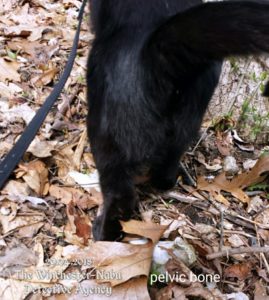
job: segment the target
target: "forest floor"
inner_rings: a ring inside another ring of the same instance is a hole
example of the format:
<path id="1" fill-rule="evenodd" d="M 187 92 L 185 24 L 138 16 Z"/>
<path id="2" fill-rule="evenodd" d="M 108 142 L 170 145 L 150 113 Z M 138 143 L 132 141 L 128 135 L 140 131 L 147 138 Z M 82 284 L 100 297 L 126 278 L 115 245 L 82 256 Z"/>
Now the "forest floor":
<path id="1" fill-rule="evenodd" d="M 82 27 L 78 52 L 72 73 L 63 91 L 25 155 L 0 194 L 0 299 L 11 300 L 120 299 L 167 299 L 269 300 L 269 184 L 268 180 L 269 164 L 268 131 L 264 130 L 269 115 L 261 113 L 250 100 L 261 91 L 268 75 L 264 69 L 247 69 L 242 61 L 229 60 L 225 64 L 223 77 L 214 99 L 222 103 L 231 96 L 229 91 L 234 90 L 232 103 L 226 111 L 209 111 L 201 129 L 201 138 L 192 144 L 182 161 L 193 181 L 193 186 L 184 184 L 180 177 L 175 188 L 169 192 L 161 194 L 147 187 L 139 190 L 141 216 L 122 225 L 127 237 L 121 242 L 93 242 L 91 233 L 92 223 L 102 200 L 98 178 L 87 137 L 85 120 L 87 112 L 85 72 L 87 57 L 93 37 L 89 30 L 89 14 L 88 9 Z M 51 91 L 63 70 L 69 54 L 76 28 L 78 11 L 82 1 L 74 0 L 28 0 L 0 0 L 0 160 L 6 155 Z M 241 100 L 241 108 L 234 105 L 237 95 Z M 247 92 L 252 97 L 245 99 L 241 94 Z M 250 88 L 243 83 L 251 81 Z"/>

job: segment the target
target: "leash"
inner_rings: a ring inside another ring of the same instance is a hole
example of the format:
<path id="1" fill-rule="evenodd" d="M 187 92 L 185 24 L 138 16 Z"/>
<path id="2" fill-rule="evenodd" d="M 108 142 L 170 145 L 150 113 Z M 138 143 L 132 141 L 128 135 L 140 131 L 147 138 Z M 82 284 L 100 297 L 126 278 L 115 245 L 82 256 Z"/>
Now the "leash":
<path id="1" fill-rule="evenodd" d="M 79 39 L 80 30 L 84 12 L 87 0 L 83 0 L 79 13 L 78 18 L 78 25 L 73 43 L 69 57 L 65 68 L 58 82 L 54 87 L 51 93 L 37 112 L 36 114 L 26 128 L 19 139 L 0 164 L 0 190 L 2 188 L 12 172 L 19 162 L 37 133 L 54 103 L 58 98 L 72 70 L 77 51 Z"/>

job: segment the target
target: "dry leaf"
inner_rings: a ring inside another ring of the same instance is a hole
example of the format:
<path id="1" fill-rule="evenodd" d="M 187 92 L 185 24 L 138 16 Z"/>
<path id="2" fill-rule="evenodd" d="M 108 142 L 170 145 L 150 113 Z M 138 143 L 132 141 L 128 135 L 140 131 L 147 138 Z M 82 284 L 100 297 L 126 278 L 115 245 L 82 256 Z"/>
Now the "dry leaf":
<path id="1" fill-rule="evenodd" d="M 89 174 L 85 174 L 74 171 L 68 173 L 69 176 L 84 189 L 87 191 L 89 191 L 93 188 L 94 188 L 98 191 L 100 191 L 99 179 L 99 175 L 97 170 L 95 170 L 95 171 Z"/>
<path id="2" fill-rule="evenodd" d="M 75 300 L 79 300 L 83 299 L 88 300 L 141 300 L 150 300 L 147 288 L 147 280 L 145 276 L 141 278 L 136 278 L 132 279 L 125 283 L 118 286 L 112 288 L 109 284 L 105 284 L 99 285 L 93 280 L 85 280 L 80 283 L 75 289 L 74 293 L 70 294 L 71 295 L 66 294 L 56 295 L 47 298 L 47 300 L 68 300 L 70 299 Z"/>
<path id="3" fill-rule="evenodd" d="M 266 292 L 266 286 L 265 286 L 261 283 L 263 282 L 257 281 L 255 283 L 255 293 L 254 300 L 267 300 L 269 299 L 269 295 Z"/>
<path id="4" fill-rule="evenodd" d="M 99 275 L 97 275 L 96 282 L 101 283 L 110 283 L 112 287 L 126 282 L 130 279 L 141 275 L 148 276 L 150 269 L 153 248 L 153 244 L 150 242 L 145 245 L 135 245 L 117 242 L 96 242 L 88 247 L 85 251 L 80 251 L 72 255 L 72 258 L 89 258 L 93 260 L 93 265 L 96 269 Z M 113 276 L 111 275 L 113 271 Z"/>
<path id="5" fill-rule="evenodd" d="M 14 96 L 14 95 L 23 91 L 19 86 L 15 84 L 10 82 L 11 83 L 5 84 L 4 82 L 0 82 L 0 95 L 3 97 L 10 98 Z"/>
<path id="6" fill-rule="evenodd" d="M 30 195 L 30 190 L 29 186 L 25 183 L 24 183 L 17 181 L 13 180 L 9 180 L 7 184 L 5 186 L 3 190 L 3 193 L 10 195 L 15 195 L 26 196 Z"/>
<path id="7" fill-rule="evenodd" d="M 156 291 L 156 295 L 155 293 L 154 298 L 156 300 L 169 300 L 173 299 L 173 294 L 172 287 L 173 286 L 169 285 Z M 183 299 L 185 300 L 186 298 L 185 299 L 183 298 L 176 298 L 179 300 L 183 300 Z"/>
<path id="8" fill-rule="evenodd" d="M 58 72 L 57 68 L 52 68 L 46 71 L 40 76 L 39 77 L 32 80 L 32 84 L 36 86 L 37 87 L 42 87 L 49 84 L 55 77 L 55 76 Z"/>
<path id="9" fill-rule="evenodd" d="M 191 299 L 188 297 L 199 297 L 199 299 L 204 300 L 212 299 L 217 300 L 208 289 L 204 288 L 200 283 L 194 283 L 188 288 L 183 288 L 175 284 L 173 286 L 172 291 L 173 289 L 174 299 L 180 300 L 184 300 Z"/>
<path id="10" fill-rule="evenodd" d="M 77 170 L 81 169 L 80 168 L 81 160 L 83 153 L 84 149 L 87 139 L 87 133 L 86 129 L 85 129 L 82 134 L 78 143 L 77 147 L 75 151 L 73 160 Z"/>
<path id="11" fill-rule="evenodd" d="M 198 185 L 198 189 L 207 191 L 211 193 L 215 196 L 220 195 L 221 191 L 225 191 L 231 193 L 235 197 L 241 201 L 245 203 L 249 203 L 249 198 L 243 189 L 253 184 L 261 182 L 266 178 L 265 174 L 269 172 L 269 155 L 265 155 L 260 158 L 252 169 L 248 172 L 246 172 L 235 177 L 231 180 L 228 180 L 224 173 L 219 174 L 212 183 L 207 182 L 203 177 L 199 177 L 197 181 Z"/>
<path id="12" fill-rule="evenodd" d="M 240 280 L 244 280 L 250 276 L 251 276 L 251 271 L 252 267 L 251 263 L 243 263 L 241 264 L 235 264 L 225 269 L 224 274 L 227 278 L 236 278 Z"/>
<path id="13" fill-rule="evenodd" d="M 74 155 L 74 153 L 73 149 L 76 144 L 77 143 L 69 145 L 68 145 L 62 148 L 63 149 L 58 149 L 58 151 L 56 155 L 54 155 L 54 158 L 56 162 L 58 169 L 58 175 L 62 180 L 66 181 L 67 176 L 69 172 L 75 170 L 75 164 L 73 159 Z"/>
<path id="14" fill-rule="evenodd" d="M 155 223 L 149 222 L 145 222 L 134 220 L 132 220 L 128 222 L 121 222 L 122 227 L 124 232 L 127 233 L 134 234 L 151 239 L 154 244 L 158 242 L 160 238 L 163 234 L 166 229 L 167 229 L 168 225 L 159 225 Z"/>
<path id="15" fill-rule="evenodd" d="M 0 0 L 0 10 L 2 13 L 6 12 L 10 10 L 17 4 L 18 4 L 19 0 L 10 0 L 8 1 L 4 0 Z"/>
<path id="16" fill-rule="evenodd" d="M 18 229 L 17 235 L 22 238 L 33 238 L 44 225 L 44 221 L 40 222 L 38 222 L 34 224 L 31 224 L 31 226 L 25 226 Z"/>
<path id="17" fill-rule="evenodd" d="M 32 108 L 28 107 L 30 106 L 27 103 L 14 107 L 13 108 L 4 110 L 5 121 L 6 120 L 10 122 L 10 123 L 14 122 L 19 118 L 21 118 L 26 122 L 24 123 L 29 124 L 35 114 L 35 112 Z"/>
<path id="18" fill-rule="evenodd" d="M 229 132 L 217 132 L 216 135 L 217 135 L 216 144 L 219 151 L 222 155 L 226 156 L 230 155 L 230 154 L 232 147 L 232 140 L 231 133 Z"/>
<path id="19" fill-rule="evenodd" d="M 37 135 L 34 140 L 32 142 L 27 150 L 27 152 L 29 152 L 33 154 L 35 156 L 39 158 L 44 158 L 52 156 L 51 152 L 54 150 L 55 150 L 56 145 L 58 144 L 57 141 L 51 141 L 41 140 Z"/>
<path id="20" fill-rule="evenodd" d="M 81 211 L 75 207 L 72 201 L 67 205 L 67 209 L 68 223 L 65 227 L 64 231 L 66 240 L 71 243 L 75 245 L 82 246 L 82 247 L 88 244 L 91 233 L 91 223 L 89 217 Z"/>
<path id="21" fill-rule="evenodd" d="M 205 166 L 207 170 L 213 171 L 215 171 L 213 172 L 218 171 L 222 169 L 222 166 L 223 165 L 219 164 L 210 165 L 205 162 L 205 158 L 203 154 L 200 152 L 198 152 L 197 157 L 197 161 Z"/>
<path id="22" fill-rule="evenodd" d="M 126 243 L 114 242 L 98 242 L 91 245 L 86 249 L 86 248 L 82 251 L 74 253 L 70 258 L 91 258 L 93 262 L 93 265 L 96 269 L 99 275 L 95 280 L 99 283 L 109 283 L 114 287 L 122 284 L 135 277 L 143 275 L 144 276 L 148 276 L 150 269 L 154 244 L 151 242 L 141 245 L 135 245 Z M 128 233 L 140 235 L 142 234 L 141 229 L 145 228 L 143 236 L 149 237 L 156 242 L 161 236 L 167 226 L 161 226 L 156 224 L 134 221 L 136 222 L 131 222 L 123 223 L 124 229 Z M 111 274 L 112 271 L 115 276 L 106 276 L 106 274 Z"/>
<path id="23" fill-rule="evenodd" d="M 49 188 L 48 175 L 48 171 L 45 164 L 42 162 L 38 160 L 34 161 L 32 161 L 28 163 L 23 164 L 19 164 L 19 168 L 14 171 L 17 173 L 17 177 L 21 177 L 22 176 L 25 181 L 29 186 L 32 189 L 39 195 L 46 195 L 48 192 Z"/>
<path id="24" fill-rule="evenodd" d="M 4 32 L 5 36 L 10 37 L 19 36 L 23 37 L 27 37 L 29 41 L 34 41 L 38 40 L 42 37 L 42 33 L 50 27 L 46 26 L 42 26 L 34 27 L 34 26 L 30 24 L 29 25 L 25 24 L 27 25 L 23 25 L 9 26 L 4 28 Z"/>
<path id="25" fill-rule="evenodd" d="M 17 213 L 18 207 L 17 209 L 17 204 L 14 203 L 10 201 L 1 201 L 0 203 L 0 207 L 8 209 L 10 213 L 4 215 L 0 213 L 0 222 L 2 226 L 3 235 L 4 234 L 6 234 L 11 231 L 24 227 L 30 227 L 36 224 L 41 222 L 42 223 L 44 222 L 45 218 L 43 214 L 33 210 L 28 211 L 29 215 L 22 215 L 18 216 Z"/>
<path id="26" fill-rule="evenodd" d="M 8 61 L 1 57 L 0 58 L 0 81 L 3 81 L 8 80 L 20 82 L 21 81 L 19 73 L 17 72 L 19 68 L 19 63 L 12 61 Z"/>
<path id="27" fill-rule="evenodd" d="M 42 44 L 39 42 L 28 42 L 30 41 L 23 39 L 25 40 L 15 41 L 17 42 L 9 41 L 7 44 L 8 48 L 12 50 L 17 52 L 18 51 L 22 51 L 30 55 L 31 60 L 38 65 L 43 64 L 47 64 L 52 56 L 58 50 L 58 46 L 57 45 L 53 45 L 47 46 L 46 44 Z"/>
<path id="28" fill-rule="evenodd" d="M 0 299 L 7 300 L 5 299 L 12 300 L 25 300 L 26 298 L 32 291 L 36 289 L 48 287 L 52 287 L 52 285 L 46 285 L 44 284 L 42 285 L 38 283 L 30 283 L 19 280 L 10 279 L 6 279 L 0 278 Z"/>
<path id="29" fill-rule="evenodd" d="M 231 246 L 237 248 L 241 246 L 243 246 L 247 244 L 247 241 L 244 242 L 243 237 L 240 236 L 236 234 L 232 234 L 228 239 L 229 243 L 230 241 Z"/>
<path id="30" fill-rule="evenodd" d="M 93 155 L 90 153 L 84 153 L 83 156 L 83 158 L 90 172 L 93 172 L 95 168 L 95 164 L 94 162 Z"/>
<path id="31" fill-rule="evenodd" d="M 255 218 L 255 222 L 257 222 L 265 225 L 269 225 L 269 208 L 263 208 L 263 210 L 260 210 L 262 211 L 258 214 L 257 215 Z"/>
<path id="32" fill-rule="evenodd" d="M 99 205 L 102 203 L 99 197 L 100 192 L 96 192 L 96 195 L 94 189 L 92 189 L 91 193 L 84 192 L 79 189 L 71 188 L 60 187 L 55 185 L 51 185 L 49 191 L 50 195 L 56 198 L 61 200 L 61 202 L 67 205 L 72 201 L 74 205 L 78 206 L 79 208 L 83 210 L 90 209 Z"/>
<path id="33" fill-rule="evenodd" d="M 22 245 L 19 246 L 11 249 L 6 250 L 5 254 L 0 256 L 0 274 L 2 275 L 6 274 L 10 275 L 14 273 L 18 270 L 22 269 L 22 267 L 29 267 L 37 264 L 37 257 L 33 251 L 22 244 Z"/>

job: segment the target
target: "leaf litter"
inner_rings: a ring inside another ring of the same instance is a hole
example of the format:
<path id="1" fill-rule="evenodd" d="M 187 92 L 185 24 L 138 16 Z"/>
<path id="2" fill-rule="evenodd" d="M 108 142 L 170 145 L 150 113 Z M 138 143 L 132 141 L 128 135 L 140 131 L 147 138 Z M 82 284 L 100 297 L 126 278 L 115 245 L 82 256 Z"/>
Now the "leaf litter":
<path id="1" fill-rule="evenodd" d="M 236 133 L 234 120 L 225 118 L 220 119 L 211 128 L 205 121 L 205 135 L 193 152 L 185 155 L 184 162 L 197 182 L 197 187 L 188 186 L 178 179 L 178 184 L 173 191 L 162 194 L 147 189 L 139 191 L 141 219 L 121 224 L 126 235 L 122 242 L 93 242 L 91 228 L 97 209 L 102 203 L 98 176 L 87 139 L 85 121 L 87 112 L 85 74 L 87 56 L 93 36 L 88 29 L 88 22 L 84 22 L 75 66 L 62 94 L 10 180 L 0 194 L 0 298 L 4 300 L 15 299 L 108 299 L 173 299 L 191 299 L 198 296 L 202 299 L 248 299 L 263 300 L 268 299 L 269 268 L 267 247 L 269 243 L 269 185 L 268 180 L 269 164 L 268 155 L 261 155 L 268 148 L 247 143 Z M 0 1 L 0 155 L 2 159 L 18 138 L 57 81 L 69 53 L 77 22 L 76 18 L 81 1 L 60 0 Z M 229 174 L 224 157 L 232 157 L 238 168 L 237 172 Z M 220 275 L 220 281 L 196 280 L 198 275 Z M 207 255 L 223 251 L 227 251 L 226 255 L 208 261 Z M 162 264 L 158 272 L 152 263 L 154 254 Z M 259 246 L 263 251 L 253 254 L 244 252 L 245 247 L 249 250 Z M 243 249 L 240 253 L 228 255 L 229 250 Z M 186 281 L 181 280 L 177 277 L 183 274 Z"/>

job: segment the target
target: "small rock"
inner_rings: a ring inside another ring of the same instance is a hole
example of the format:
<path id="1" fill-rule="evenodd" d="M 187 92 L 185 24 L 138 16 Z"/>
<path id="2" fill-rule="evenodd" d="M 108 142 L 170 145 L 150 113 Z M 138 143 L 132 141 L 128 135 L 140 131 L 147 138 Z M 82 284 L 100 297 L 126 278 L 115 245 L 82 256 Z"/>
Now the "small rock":
<path id="1" fill-rule="evenodd" d="M 223 165 L 224 164 L 223 168 L 227 175 L 229 176 L 234 175 L 238 173 L 239 169 L 237 165 L 236 159 L 232 156 L 226 156 L 224 160 L 224 161 Z"/>
<path id="2" fill-rule="evenodd" d="M 165 265 L 167 262 L 171 257 L 165 249 L 169 249 L 173 251 L 173 253 L 177 258 L 181 260 L 188 266 L 192 265 L 196 260 L 196 256 L 193 247 L 181 238 L 177 237 L 174 241 L 159 241 L 157 245 L 155 246 L 153 254 L 152 270 L 156 271 L 159 273 L 164 274 L 165 272 Z"/>
<path id="3" fill-rule="evenodd" d="M 223 222 L 223 228 L 227 230 L 232 230 L 234 227 L 234 225 L 229 222 L 225 220 Z"/>
<path id="4" fill-rule="evenodd" d="M 1 207 L 0 212 L 2 215 L 7 216 L 11 213 L 11 210 L 10 209 L 5 207 Z"/>
<path id="5" fill-rule="evenodd" d="M 264 206 L 264 202 L 261 198 L 260 196 L 257 196 L 253 197 L 250 201 L 250 202 L 248 206 L 247 212 L 250 213 L 252 211 L 257 212 L 261 210 Z"/>
<path id="6" fill-rule="evenodd" d="M 257 161 L 258 160 L 253 160 L 250 159 L 246 160 L 244 163 L 243 161 L 243 166 L 244 170 L 248 170 L 252 168 L 253 168 Z"/>
<path id="7" fill-rule="evenodd" d="M 226 295 L 227 297 L 227 299 L 236 300 L 249 300 L 249 297 L 245 294 L 241 292 L 236 293 L 228 294 Z"/>

